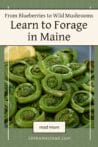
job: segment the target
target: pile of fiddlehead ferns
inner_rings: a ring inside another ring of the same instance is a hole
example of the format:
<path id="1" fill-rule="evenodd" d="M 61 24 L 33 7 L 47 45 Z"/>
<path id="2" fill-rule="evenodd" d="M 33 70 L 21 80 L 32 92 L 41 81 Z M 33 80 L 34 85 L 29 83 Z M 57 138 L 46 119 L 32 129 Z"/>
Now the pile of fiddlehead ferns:
<path id="1" fill-rule="evenodd" d="M 81 63 L 78 62 L 78 54 L 76 50 L 71 48 L 60 49 L 54 52 L 53 52 L 51 47 L 44 46 L 40 47 L 35 46 L 36 50 L 36 56 L 31 58 L 18 61 L 11 63 L 5 63 L 5 67 L 4 96 L 4 104 L 5 114 L 4 118 L 6 127 L 9 119 L 9 126 L 17 128 L 31 128 L 33 124 L 33 121 L 66 121 L 66 128 L 70 128 L 89 127 L 90 126 L 94 127 L 94 61 L 85 60 Z M 9 75 L 7 74 L 9 69 Z M 7 113 L 9 108 L 9 114 Z"/>

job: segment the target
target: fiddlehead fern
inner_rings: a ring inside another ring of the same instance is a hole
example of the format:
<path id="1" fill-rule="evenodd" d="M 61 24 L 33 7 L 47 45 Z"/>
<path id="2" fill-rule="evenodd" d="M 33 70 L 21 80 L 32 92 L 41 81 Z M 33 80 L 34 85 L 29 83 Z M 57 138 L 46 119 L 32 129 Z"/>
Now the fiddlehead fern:
<path id="1" fill-rule="evenodd" d="M 38 119 L 41 118 L 39 119 L 44 120 L 46 116 L 44 111 L 40 108 L 38 99 L 37 101 L 34 101 L 31 106 L 32 107 L 33 107 L 38 111 L 40 116 L 39 115 Z"/>
<path id="2" fill-rule="evenodd" d="M 44 76 L 42 72 L 40 70 L 38 64 L 34 64 L 36 65 L 29 66 L 26 68 L 25 73 L 26 78 L 30 81 L 32 81 L 34 79 L 42 79 Z"/>
<path id="3" fill-rule="evenodd" d="M 41 93 L 41 86 L 39 81 L 37 80 L 32 80 L 35 82 L 30 83 L 26 83 L 20 84 L 20 85 L 16 87 L 15 92 L 14 94 L 16 98 L 19 103 L 28 103 L 36 100 L 40 97 Z"/>
<path id="4" fill-rule="evenodd" d="M 49 68 L 54 65 L 59 64 L 63 64 L 63 62 L 64 62 L 62 58 L 59 57 L 61 56 L 53 55 L 49 55 L 48 57 L 43 60 L 40 59 L 39 62 L 39 67 L 42 73 L 45 75 L 49 72 Z M 40 58 L 40 57 L 39 56 L 39 58 Z"/>
<path id="5" fill-rule="evenodd" d="M 56 74 L 62 76 L 62 78 L 66 80 L 71 79 L 73 75 L 71 69 L 64 65 L 54 65 L 50 67 L 48 72 L 54 74 Z"/>
<path id="6" fill-rule="evenodd" d="M 51 94 L 55 96 L 59 96 L 59 97 L 64 95 L 65 92 L 61 90 L 58 89 L 60 89 L 62 84 L 62 80 L 61 76 L 52 74 L 49 74 L 46 76 L 45 77 L 42 81 L 42 86 L 43 88 L 46 92 Z"/>
<path id="7" fill-rule="evenodd" d="M 67 57 L 68 62 L 65 62 L 65 64 L 71 62 L 76 62 L 77 60 L 77 55 L 78 57 L 77 52 L 75 49 L 69 48 L 64 48 L 66 49 L 62 49 L 56 52 L 55 54 L 63 56 L 61 57 L 64 58 L 64 61 Z"/>
<path id="8" fill-rule="evenodd" d="M 48 94 L 46 94 L 40 98 L 39 103 L 40 108 L 45 111 L 48 112 L 54 113 L 59 111 L 65 107 L 68 103 L 70 100 L 70 94 L 66 92 L 64 96 L 62 97 L 56 97 L 52 95 Z"/>
<path id="9" fill-rule="evenodd" d="M 71 104 L 72 108 L 76 110 L 77 112 L 82 113 L 85 111 L 85 106 L 89 104 L 89 102 L 90 104 L 92 100 L 93 102 L 93 98 L 92 94 L 86 91 L 81 90 L 79 91 L 78 91 L 74 93 L 73 93 L 71 101 Z"/>
<path id="10" fill-rule="evenodd" d="M 27 68 L 28 64 L 24 61 L 18 61 L 9 65 L 9 79 L 14 82 L 18 83 L 22 83 L 26 82 L 26 78 L 24 72 L 25 74 L 25 69 Z M 7 75 L 8 78 L 8 73 L 6 73 Z"/>
<path id="11" fill-rule="evenodd" d="M 66 123 L 66 127 L 69 128 L 73 128 L 78 126 L 79 124 L 79 117 L 77 113 L 73 110 L 69 108 L 66 108 L 58 112 L 55 116 L 55 121 L 65 121 Z"/>
<path id="12" fill-rule="evenodd" d="M 84 71 L 85 73 L 86 68 L 86 64 L 82 63 L 70 63 L 66 65 L 70 68 L 71 68 L 73 75 L 74 76 L 76 76 L 82 74 Z"/>
<path id="13" fill-rule="evenodd" d="M 77 85 L 75 80 L 68 81 L 64 80 L 62 82 L 61 90 L 65 91 L 66 93 L 66 91 L 70 93 L 72 95 L 74 92 L 79 90 L 78 85 Z"/>
<path id="14" fill-rule="evenodd" d="M 44 120 L 45 117 L 44 114 L 45 116 L 44 111 L 40 116 L 37 110 L 35 108 L 31 107 L 25 107 L 21 109 L 16 113 L 15 117 L 15 121 L 17 125 L 18 126 L 22 128 L 31 128 L 33 125 L 33 121 L 38 120 L 36 121 L 40 121 Z"/>

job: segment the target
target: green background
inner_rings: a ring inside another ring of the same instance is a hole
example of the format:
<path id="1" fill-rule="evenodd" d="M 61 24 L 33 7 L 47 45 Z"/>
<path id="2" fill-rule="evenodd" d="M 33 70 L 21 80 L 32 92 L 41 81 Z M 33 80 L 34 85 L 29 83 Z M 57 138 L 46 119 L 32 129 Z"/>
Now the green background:
<path id="1" fill-rule="evenodd" d="M 89 129 L 72 129 L 66 130 L 66 134 L 42 134 L 32 134 L 32 130 L 24 129 L 10 129 L 10 139 L 8 142 L 7 137 L 7 128 L 4 128 L 3 116 L 4 112 L 3 113 L 4 104 L 3 106 L 4 90 L 4 55 L 3 48 L 5 47 L 0 46 L 0 112 L 1 110 L 0 117 L 0 146 L 3 147 L 46 147 L 53 147 L 51 146 L 58 147 L 65 147 L 63 146 L 70 147 L 96 147 L 97 145 L 98 131 L 98 119 L 97 117 L 98 109 L 97 105 L 98 101 L 97 97 L 98 93 L 97 87 L 98 85 L 98 75 L 97 77 L 98 69 L 98 65 L 97 67 L 98 59 L 98 47 L 96 47 L 95 54 L 95 73 L 96 77 L 95 84 L 96 85 L 95 92 L 95 129 L 92 129 L 92 139 L 90 142 L 89 137 Z M 0 8 L 24 8 L 86 8 L 98 8 L 98 0 L 26 0 L 28 1 L 20 0 L 0 0 Z M 53 141 L 42 140 L 36 141 L 32 140 L 28 140 L 28 136 L 62 136 L 71 137 L 71 139 L 66 141 L 53 140 Z"/>
<path id="2" fill-rule="evenodd" d="M 98 8 L 98 0 L 0 0 L 0 8 L 8 8 L 8 6 L 11 8 L 91 8 L 89 7 L 94 8 Z"/>

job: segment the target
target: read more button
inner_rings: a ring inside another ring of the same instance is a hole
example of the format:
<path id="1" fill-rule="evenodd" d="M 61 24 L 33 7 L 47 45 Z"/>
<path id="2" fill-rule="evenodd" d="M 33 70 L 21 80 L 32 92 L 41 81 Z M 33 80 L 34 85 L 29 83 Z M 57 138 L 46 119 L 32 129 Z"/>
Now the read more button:
<path id="1" fill-rule="evenodd" d="M 66 127 L 65 126 L 65 122 L 33 122 L 33 133 L 65 133 L 65 129 Z"/>

